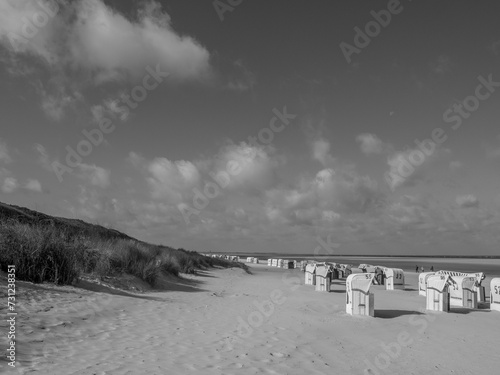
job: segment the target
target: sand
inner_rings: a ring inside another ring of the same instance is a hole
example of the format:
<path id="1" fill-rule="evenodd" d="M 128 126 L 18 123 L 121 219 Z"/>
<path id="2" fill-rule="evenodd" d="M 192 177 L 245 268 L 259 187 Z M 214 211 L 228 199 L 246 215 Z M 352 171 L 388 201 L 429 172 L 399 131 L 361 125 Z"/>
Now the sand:
<path id="1" fill-rule="evenodd" d="M 302 272 L 298 270 L 284 270 L 253 264 L 251 276 L 240 269 L 221 269 L 202 272 L 199 276 L 190 276 L 182 283 L 163 282 L 160 289 L 141 294 L 131 294 L 83 283 L 78 287 L 39 286 L 18 282 L 19 303 L 17 356 L 18 362 L 13 370 L 0 360 L 0 372 L 20 374 L 231 374 L 500 374 L 500 313 L 488 310 L 488 303 L 477 310 L 454 309 L 451 313 L 425 312 L 425 298 L 417 295 L 417 273 L 406 274 L 408 291 L 386 291 L 383 286 L 374 286 L 376 317 L 352 317 L 345 314 L 345 283 L 336 280 L 330 293 L 315 292 L 314 287 L 304 285 Z M 3 348 L 7 344 L 3 333 L 0 342 Z"/>

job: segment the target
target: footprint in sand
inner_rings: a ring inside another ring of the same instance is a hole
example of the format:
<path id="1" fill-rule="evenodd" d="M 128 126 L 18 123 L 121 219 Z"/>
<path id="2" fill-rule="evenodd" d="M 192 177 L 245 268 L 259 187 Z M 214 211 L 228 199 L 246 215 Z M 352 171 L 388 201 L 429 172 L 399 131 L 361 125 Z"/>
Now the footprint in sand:
<path id="1" fill-rule="evenodd" d="M 274 357 L 281 358 L 290 357 L 290 355 L 279 352 L 273 352 L 275 353 L 270 353 L 270 355 Z"/>

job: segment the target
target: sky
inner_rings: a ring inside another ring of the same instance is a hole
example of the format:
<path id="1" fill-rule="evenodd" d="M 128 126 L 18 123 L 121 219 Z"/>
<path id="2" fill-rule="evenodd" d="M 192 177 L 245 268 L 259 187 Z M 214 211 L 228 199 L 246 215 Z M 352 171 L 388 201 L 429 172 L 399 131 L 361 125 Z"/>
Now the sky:
<path id="1" fill-rule="evenodd" d="M 498 1 L 403 1 L 193 0 L 152 1 L 112 0 L 0 0 L 0 201 L 63 217 L 75 218 L 112 227 L 144 241 L 205 252 L 258 252 L 360 255 L 499 255 L 500 231 L 500 30 Z"/>

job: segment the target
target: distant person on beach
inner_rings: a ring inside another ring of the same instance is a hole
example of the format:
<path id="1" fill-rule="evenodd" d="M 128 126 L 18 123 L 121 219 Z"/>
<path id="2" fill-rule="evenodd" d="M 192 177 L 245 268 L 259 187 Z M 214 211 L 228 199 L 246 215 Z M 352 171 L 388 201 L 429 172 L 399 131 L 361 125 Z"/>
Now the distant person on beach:
<path id="1" fill-rule="evenodd" d="M 421 270 L 421 272 L 424 273 L 424 267 L 422 265 Z"/>
<path id="2" fill-rule="evenodd" d="M 419 271 L 419 268 L 417 264 L 416 269 L 416 273 L 420 272 Z"/>
<path id="3" fill-rule="evenodd" d="M 431 266 L 430 271 L 433 272 L 434 272 L 434 268 L 435 267 Z"/>

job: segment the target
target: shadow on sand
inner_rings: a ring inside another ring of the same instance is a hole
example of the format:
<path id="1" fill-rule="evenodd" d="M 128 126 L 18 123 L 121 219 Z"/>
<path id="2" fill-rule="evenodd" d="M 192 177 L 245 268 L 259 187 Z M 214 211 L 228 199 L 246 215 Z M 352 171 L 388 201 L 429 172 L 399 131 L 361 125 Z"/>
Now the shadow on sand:
<path id="1" fill-rule="evenodd" d="M 79 280 L 75 287 L 81 289 L 87 290 L 89 291 L 121 296 L 148 300 L 163 301 L 166 299 L 161 298 L 144 295 L 132 293 L 123 290 L 112 288 L 107 286 L 94 283 L 84 280 Z"/>
<path id="2" fill-rule="evenodd" d="M 163 276 L 165 277 L 160 277 L 155 286 L 150 292 L 166 292 L 170 291 L 189 292 L 203 292 L 207 290 L 200 288 L 200 285 L 204 284 L 204 281 L 190 278 L 169 276 L 169 277 Z M 204 275 L 198 272 L 196 276 L 209 277 L 214 277 L 216 276 Z"/>
<path id="3" fill-rule="evenodd" d="M 397 318 L 397 317 L 409 315 L 424 315 L 424 314 L 418 311 L 400 310 L 385 310 L 375 309 L 375 316 L 376 318 L 389 319 Z"/>
<path id="4" fill-rule="evenodd" d="M 457 307 L 451 307 L 449 312 L 451 313 L 462 314 L 467 314 L 479 312 L 490 312 L 489 305 L 488 303 L 488 307 L 480 307 L 477 309 L 472 309 Z"/>

